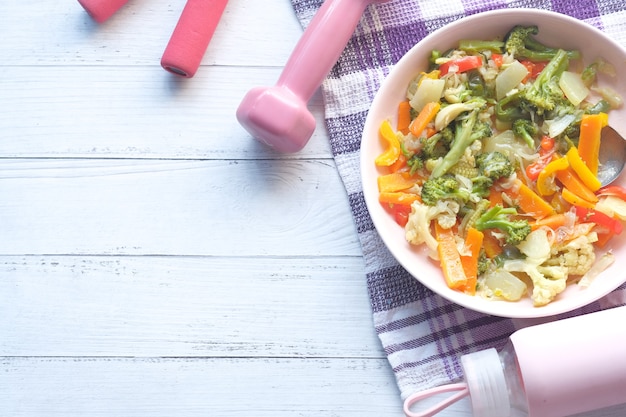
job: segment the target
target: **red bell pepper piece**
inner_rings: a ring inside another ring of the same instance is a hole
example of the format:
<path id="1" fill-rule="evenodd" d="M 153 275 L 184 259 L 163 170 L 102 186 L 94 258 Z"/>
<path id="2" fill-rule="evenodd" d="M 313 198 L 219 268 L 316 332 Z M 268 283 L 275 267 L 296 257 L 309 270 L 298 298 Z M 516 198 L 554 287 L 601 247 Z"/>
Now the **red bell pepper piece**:
<path id="1" fill-rule="evenodd" d="M 614 185 L 609 185 L 604 187 L 603 187 L 597 191 L 596 195 L 600 196 L 603 195 L 608 195 L 615 196 L 625 201 L 626 201 L 626 188 L 620 186 Z"/>
<path id="2" fill-rule="evenodd" d="M 451 67 L 455 67 L 459 68 L 455 71 L 458 73 L 469 71 L 473 69 L 480 68 L 483 64 L 483 59 L 481 56 L 473 55 L 469 55 L 461 58 L 451 60 L 440 65 L 439 69 L 440 71 L 440 76 L 446 75 L 449 71 Z"/>
<path id="3" fill-rule="evenodd" d="M 597 224 L 598 226 L 605 227 L 610 233 L 615 234 L 619 234 L 623 231 L 623 226 L 620 221 L 609 216 L 599 211 L 578 206 L 575 207 L 576 216 L 584 222 L 591 222 Z"/>

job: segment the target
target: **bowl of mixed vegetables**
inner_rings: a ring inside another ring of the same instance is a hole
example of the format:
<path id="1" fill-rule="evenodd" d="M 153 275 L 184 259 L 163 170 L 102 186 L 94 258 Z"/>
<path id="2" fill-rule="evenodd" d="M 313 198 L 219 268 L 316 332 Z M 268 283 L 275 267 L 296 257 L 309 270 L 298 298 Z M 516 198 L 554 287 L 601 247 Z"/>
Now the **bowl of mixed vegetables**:
<path id="1" fill-rule="evenodd" d="M 597 173 L 603 169 L 599 156 L 603 131 L 612 128 L 626 135 L 626 113 L 621 97 L 626 91 L 626 78 L 619 73 L 626 63 L 626 51 L 603 32 L 579 20 L 550 11 L 530 9 L 504 9 L 468 16 L 432 33 L 417 44 L 396 64 L 381 86 L 368 113 L 361 144 L 361 171 L 365 201 L 378 233 L 398 262 L 425 286 L 453 302 L 484 313 L 508 317 L 540 317 L 563 313 L 596 301 L 626 281 L 626 232 L 621 233 L 626 220 L 626 174 L 609 185 L 602 184 Z"/>

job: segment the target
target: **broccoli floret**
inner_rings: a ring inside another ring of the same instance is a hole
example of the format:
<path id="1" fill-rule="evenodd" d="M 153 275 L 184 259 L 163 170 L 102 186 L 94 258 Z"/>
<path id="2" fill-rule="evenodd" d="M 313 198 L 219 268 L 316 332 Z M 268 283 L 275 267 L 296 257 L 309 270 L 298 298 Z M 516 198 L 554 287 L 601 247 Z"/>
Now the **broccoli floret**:
<path id="1" fill-rule="evenodd" d="M 534 37 L 539 33 L 538 26 L 524 26 L 518 25 L 513 27 L 505 37 L 504 49 L 516 58 L 525 58 L 534 61 L 547 61 L 552 59 L 557 53 L 558 49 L 549 47 L 538 41 Z M 570 59 L 578 59 L 580 55 L 579 51 L 573 50 L 565 52 Z"/>
<path id="2" fill-rule="evenodd" d="M 454 138 L 454 132 L 451 127 L 447 127 L 442 130 L 427 138 L 425 137 L 421 139 L 422 147 L 420 153 L 420 157 L 422 160 L 431 159 L 436 159 L 446 155 Z"/>
<path id="3" fill-rule="evenodd" d="M 483 175 L 479 175 L 471 178 L 472 186 L 472 194 L 478 196 L 482 198 L 488 197 L 490 193 L 490 189 L 493 184 L 493 180 L 487 176 Z"/>
<path id="4" fill-rule="evenodd" d="M 539 131 L 537 124 L 527 119 L 518 119 L 513 122 L 512 130 L 515 136 L 520 138 L 524 140 L 527 145 L 532 149 L 535 149 L 535 137 Z"/>
<path id="5" fill-rule="evenodd" d="M 558 84 L 559 79 L 561 75 L 569 66 L 569 59 L 565 50 L 558 50 L 554 57 L 546 66 L 529 87 L 523 91 L 522 98 L 522 105 L 527 106 L 527 110 L 541 115 L 554 110 L 558 107 L 559 112 L 565 112 L 569 113 L 573 111 L 573 105 L 567 100 Z"/>
<path id="6" fill-rule="evenodd" d="M 483 213 L 475 222 L 475 226 L 478 230 L 497 229 L 505 234 L 505 239 L 507 244 L 516 245 L 523 241 L 531 233 L 531 228 L 527 220 L 516 220 L 511 217 L 517 215 L 517 209 L 510 207 L 504 208 L 498 204 Z"/>
<path id="7" fill-rule="evenodd" d="M 509 177 L 514 173 L 515 169 L 510 159 L 502 153 L 497 151 L 489 152 L 482 153 L 476 156 L 476 164 L 482 174 L 493 181 L 497 180 L 503 177 Z"/>
<path id="8" fill-rule="evenodd" d="M 439 200 L 454 200 L 458 202 L 462 205 L 466 203 L 470 197 L 470 193 L 468 190 L 461 188 L 459 183 L 452 175 L 445 175 L 443 176 L 426 180 L 422 186 L 421 195 L 422 202 L 427 205 L 432 206 L 436 205 Z"/>
<path id="9" fill-rule="evenodd" d="M 478 275 L 482 275 L 492 268 L 493 264 L 492 260 L 491 260 L 486 256 L 486 252 L 483 250 L 481 250 L 479 255 L 478 264 Z"/>
<path id="10" fill-rule="evenodd" d="M 490 125 L 482 121 L 478 121 L 478 115 L 479 109 L 473 109 L 467 117 L 463 118 L 455 123 L 455 136 L 449 151 L 435 167 L 431 173 L 431 178 L 437 178 L 447 173 L 449 169 L 459 161 L 464 154 L 466 149 L 475 141 L 492 136 L 492 131 Z"/>

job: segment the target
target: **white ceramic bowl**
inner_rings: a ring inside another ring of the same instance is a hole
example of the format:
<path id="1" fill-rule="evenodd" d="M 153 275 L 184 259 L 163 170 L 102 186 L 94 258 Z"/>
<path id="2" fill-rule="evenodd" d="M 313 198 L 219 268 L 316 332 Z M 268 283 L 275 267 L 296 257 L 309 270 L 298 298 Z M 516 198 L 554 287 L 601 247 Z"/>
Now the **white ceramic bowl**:
<path id="1" fill-rule="evenodd" d="M 431 50 L 436 49 L 443 51 L 458 45 L 459 39 L 490 39 L 501 38 L 515 25 L 537 25 L 539 29 L 538 39 L 551 46 L 581 50 L 585 65 L 600 57 L 612 63 L 618 71 L 626 65 L 626 52 L 619 44 L 597 29 L 579 20 L 552 12 L 535 9 L 504 9 L 477 14 L 463 18 L 434 32 L 415 45 L 394 67 L 383 83 L 371 106 L 364 129 L 361 148 L 361 171 L 365 200 L 375 226 L 383 241 L 400 264 L 413 276 L 430 289 L 453 302 L 471 309 L 496 316 L 524 318 L 541 317 L 567 312 L 595 301 L 615 289 L 626 280 L 626 232 L 612 241 L 611 248 L 617 257 L 615 263 L 594 280 L 590 287 L 584 289 L 572 284 L 556 299 L 546 306 L 534 307 L 529 297 L 518 302 L 494 301 L 448 289 L 438 263 L 428 258 L 424 249 L 408 244 L 405 239 L 403 230 L 378 202 L 377 176 L 381 173 L 372 161 L 383 151 L 378 134 L 378 130 L 382 121 L 388 118 L 395 126 L 397 105 L 404 97 L 410 80 L 421 71 L 426 70 Z M 626 97 L 626 76 L 612 77 L 601 77 L 599 84 L 610 87 Z M 623 107 L 610 113 L 610 124 L 619 132 L 626 135 L 626 109 Z M 616 183 L 626 186 L 626 173 Z"/>

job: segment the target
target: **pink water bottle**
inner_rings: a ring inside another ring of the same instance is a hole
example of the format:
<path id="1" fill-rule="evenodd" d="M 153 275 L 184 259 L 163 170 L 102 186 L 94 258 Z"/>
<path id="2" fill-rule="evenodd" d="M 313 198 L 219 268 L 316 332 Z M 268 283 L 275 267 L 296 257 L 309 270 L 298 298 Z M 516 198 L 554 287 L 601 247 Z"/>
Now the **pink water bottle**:
<path id="1" fill-rule="evenodd" d="M 413 395 L 405 400 L 405 414 L 410 417 L 426 417 L 433 416 L 459 399 L 469 395 L 474 417 L 562 417 L 626 403 L 626 306 L 623 306 L 521 329 L 514 333 L 505 347 L 499 352 L 492 348 L 465 355 L 460 358 L 465 377 L 465 382 L 439 387 Z M 416 412 L 411 409 L 417 402 L 441 392 L 455 392 L 452 396 L 427 410 Z"/>

